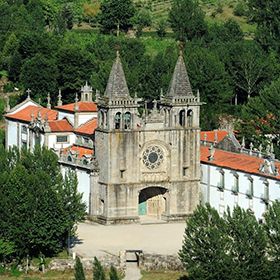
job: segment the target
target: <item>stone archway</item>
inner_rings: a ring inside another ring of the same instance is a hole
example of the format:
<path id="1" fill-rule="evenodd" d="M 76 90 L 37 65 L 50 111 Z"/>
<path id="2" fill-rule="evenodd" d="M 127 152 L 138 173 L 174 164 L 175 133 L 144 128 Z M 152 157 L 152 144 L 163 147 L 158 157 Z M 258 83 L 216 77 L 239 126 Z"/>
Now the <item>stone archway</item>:
<path id="1" fill-rule="evenodd" d="M 153 217 L 157 219 L 161 219 L 161 215 L 167 212 L 167 189 L 162 187 L 148 187 L 146 188 L 141 190 L 139 194 L 138 207 L 138 212 L 139 216 L 149 216 Z"/>

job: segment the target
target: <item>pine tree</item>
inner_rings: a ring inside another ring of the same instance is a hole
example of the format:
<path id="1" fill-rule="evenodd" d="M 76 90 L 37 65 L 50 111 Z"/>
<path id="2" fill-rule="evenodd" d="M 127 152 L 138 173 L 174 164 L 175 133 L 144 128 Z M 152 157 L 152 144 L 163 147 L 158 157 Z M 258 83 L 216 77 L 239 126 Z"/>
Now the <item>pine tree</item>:
<path id="1" fill-rule="evenodd" d="M 179 257 L 185 269 L 188 271 L 189 279 L 204 280 L 230 279 L 230 261 L 227 255 L 229 241 L 226 232 L 226 225 L 224 220 L 219 215 L 217 211 L 208 204 L 205 207 L 199 206 L 192 216 L 187 221 L 184 238 L 183 246 L 179 253 Z"/>
<path id="2" fill-rule="evenodd" d="M 267 244 L 266 234 L 262 226 L 258 222 L 254 214 L 249 209 L 247 211 L 239 207 L 235 207 L 232 214 L 228 211 L 226 218 L 228 229 L 228 234 L 230 238 L 229 247 L 228 251 L 233 267 L 231 274 L 231 279 L 262 280 L 271 278 L 266 276 L 268 276 L 266 252 Z"/>
<path id="3" fill-rule="evenodd" d="M 76 258 L 75 269 L 75 280 L 83 280 L 87 279 L 85 277 L 83 266 L 79 257 Z"/>
<path id="4" fill-rule="evenodd" d="M 98 259 L 95 256 L 93 264 L 93 280 L 105 280 L 105 274 L 104 269 Z"/>
<path id="5" fill-rule="evenodd" d="M 109 278 L 111 280 L 118 280 L 120 279 L 117 272 L 116 268 L 113 266 L 110 267 Z"/>

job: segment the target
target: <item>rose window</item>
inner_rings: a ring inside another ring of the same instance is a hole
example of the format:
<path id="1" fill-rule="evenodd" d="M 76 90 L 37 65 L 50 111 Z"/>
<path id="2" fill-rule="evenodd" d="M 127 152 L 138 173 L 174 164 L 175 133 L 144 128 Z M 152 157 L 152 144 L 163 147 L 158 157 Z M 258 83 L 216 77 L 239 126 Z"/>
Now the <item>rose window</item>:
<path id="1" fill-rule="evenodd" d="M 163 160 L 163 151 L 160 147 L 156 146 L 151 146 L 146 149 L 143 154 L 143 162 L 146 167 L 150 169 L 155 169 L 159 167 Z"/>

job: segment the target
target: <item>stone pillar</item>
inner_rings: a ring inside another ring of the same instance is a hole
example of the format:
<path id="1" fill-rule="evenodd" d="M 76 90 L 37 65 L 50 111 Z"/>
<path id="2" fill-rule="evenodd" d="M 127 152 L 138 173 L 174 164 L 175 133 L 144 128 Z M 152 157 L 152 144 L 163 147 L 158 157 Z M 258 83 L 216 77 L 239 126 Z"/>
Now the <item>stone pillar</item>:
<path id="1" fill-rule="evenodd" d="M 99 176 L 99 170 L 98 166 L 94 166 L 94 169 L 91 171 L 90 176 L 90 199 L 89 204 L 90 202 L 89 209 L 89 214 L 92 216 L 97 216 L 99 213 L 99 186 L 98 182 Z"/>

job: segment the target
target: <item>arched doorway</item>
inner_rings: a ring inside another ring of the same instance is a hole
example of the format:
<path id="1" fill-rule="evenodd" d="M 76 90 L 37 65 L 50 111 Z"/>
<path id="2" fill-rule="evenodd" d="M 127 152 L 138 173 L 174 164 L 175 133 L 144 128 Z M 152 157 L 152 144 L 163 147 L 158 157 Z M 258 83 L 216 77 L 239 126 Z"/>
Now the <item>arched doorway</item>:
<path id="1" fill-rule="evenodd" d="M 162 214 L 167 212 L 167 189 L 162 187 L 149 187 L 140 191 L 139 196 L 138 212 L 139 216 L 150 216 L 155 218 L 160 219 Z"/>

